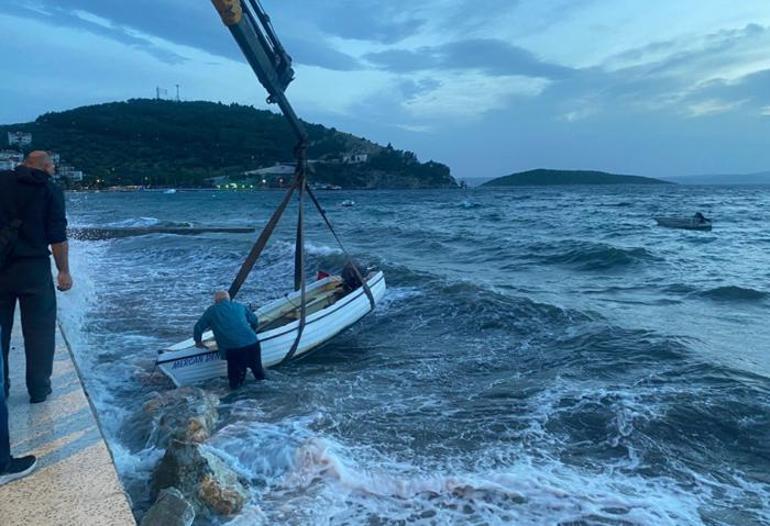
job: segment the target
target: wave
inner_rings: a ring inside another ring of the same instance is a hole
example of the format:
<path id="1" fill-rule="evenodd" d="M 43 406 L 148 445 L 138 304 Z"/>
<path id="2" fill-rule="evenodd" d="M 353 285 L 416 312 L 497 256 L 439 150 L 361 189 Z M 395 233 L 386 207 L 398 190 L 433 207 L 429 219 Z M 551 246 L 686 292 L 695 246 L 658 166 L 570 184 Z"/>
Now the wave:
<path id="1" fill-rule="evenodd" d="M 484 206 L 479 203 L 470 201 L 466 199 L 460 203 L 460 207 L 464 209 L 475 209 L 480 208 Z"/>
<path id="2" fill-rule="evenodd" d="M 567 241 L 558 243 L 548 242 L 535 243 L 529 246 L 530 253 L 528 257 L 538 260 L 546 264 L 555 264 L 572 266 L 579 270 L 589 271 L 594 270 L 606 270 L 619 269 L 641 263 L 659 260 L 656 256 L 646 249 L 640 247 L 624 248 L 606 244 L 580 241 Z"/>
<path id="3" fill-rule="evenodd" d="M 97 228 L 127 228 L 150 227 L 166 227 L 170 228 L 179 227 L 191 227 L 195 225 L 190 222 L 183 222 L 163 221 L 154 217 L 139 217 L 135 218 L 130 218 L 98 225 L 88 225 Z"/>
<path id="4" fill-rule="evenodd" d="M 723 286 L 707 290 L 700 293 L 700 296 L 710 299 L 720 301 L 760 301 L 766 299 L 770 293 L 750 288 L 746 288 L 738 286 Z"/>
<path id="5" fill-rule="evenodd" d="M 307 420 L 276 424 L 246 421 L 225 427 L 212 441 L 212 450 L 224 458 L 243 476 L 256 482 L 261 489 L 255 500 L 264 503 L 260 511 L 269 519 L 295 523 L 366 523 L 371 517 L 387 517 L 389 522 L 440 524 L 484 523 L 494 525 L 510 524 L 579 523 L 666 524 L 698 522 L 698 498 L 680 489 L 671 480 L 649 480 L 610 469 L 601 472 L 585 471 L 554 459 L 534 457 L 522 451 L 513 463 L 504 467 L 469 469 L 451 465 L 460 460 L 447 458 L 447 468 L 438 470 L 416 459 L 412 462 L 394 460 L 371 448 L 353 449 L 310 430 L 314 423 Z M 518 447 L 501 445 L 489 454 L 505 458 L 505 450 Z"/>

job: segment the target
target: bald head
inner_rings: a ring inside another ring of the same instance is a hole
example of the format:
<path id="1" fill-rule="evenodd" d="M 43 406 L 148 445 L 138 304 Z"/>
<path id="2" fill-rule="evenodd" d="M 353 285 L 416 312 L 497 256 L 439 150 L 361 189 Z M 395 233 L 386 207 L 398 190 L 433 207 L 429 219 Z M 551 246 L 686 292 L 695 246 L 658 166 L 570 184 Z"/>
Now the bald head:
<path id="1" fill-rule="evenodd" d="M 219 290 L 221 291 L 216 291 L 214 295 L 214 299 L 215 303 L 220 303 L 224 301 L 228 301 L 230 300 L 230 296 L 228 292 L 223 290 Z"/>
<path id="2" fill-rule="evenodd" d="M 54 175 L 55 171 L 55 166 L 50 156 L 46 151 L 31 151 L 26 157 L 23 164 L 30 168 L 47 172 L 50 175 Z"/>

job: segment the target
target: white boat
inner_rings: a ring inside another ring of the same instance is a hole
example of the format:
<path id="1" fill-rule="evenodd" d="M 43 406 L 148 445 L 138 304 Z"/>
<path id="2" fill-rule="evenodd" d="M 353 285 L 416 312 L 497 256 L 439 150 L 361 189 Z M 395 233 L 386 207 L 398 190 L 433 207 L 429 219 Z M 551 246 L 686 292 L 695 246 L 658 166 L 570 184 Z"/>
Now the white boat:
<path id="1" fill-rule="evenodd" d="M 699 230 L 708 231 L 712 229 L 712 224 L 710 220 L 704 218 L 703 220 L 693 217 L 669 216 L 659 216 L 654 218 L 658 225 L 669 228 L 674 228 L 692 230 Z"/>
<path id="2" fill-rule="evenodd" d="M 350 207 L 355 206 L 355 201 L 351 200 L 348 199 L 341 202 L 341 206 L 346 207 Z"/>
<path id="3" fill-rule="evenodd" d="M 163 193 L 167 195 L 176 194 L 177 192 L 177 190 L 173 188 L 169 189 L 166 189 Z"/>
<path id="4" fill-rule="evenodd" d="M 329 276 L 310 284 L 306 291 L 306 323 L 294 357 L 299 357 L 322 345 L 339 333 L 357 322 L 373 309 L 363 287 L 347 292 L 343 280 L 337 276 Z M 203 339 L 206 349 L 196 347 L 192 338 L 160 351 L 156 363 L 160 370 L 172 380 L 177 387 L 192 384 L 219 377 L 225 377 L 227 373 L 226 361 L 220 359 L 212 331 L 203 334 Z M 299 325 L 300 292 L 296 291 L 261 307 L 255 311 L 260 323 L 258 334 L 261 346 L 262 363 L 265 368 L 277 365 L 283 361 L 296 339 Z M 367 274 L 367 281 L 376 305 L 385 295 L 386 285 L 383 273 L 379 271 Z"/>

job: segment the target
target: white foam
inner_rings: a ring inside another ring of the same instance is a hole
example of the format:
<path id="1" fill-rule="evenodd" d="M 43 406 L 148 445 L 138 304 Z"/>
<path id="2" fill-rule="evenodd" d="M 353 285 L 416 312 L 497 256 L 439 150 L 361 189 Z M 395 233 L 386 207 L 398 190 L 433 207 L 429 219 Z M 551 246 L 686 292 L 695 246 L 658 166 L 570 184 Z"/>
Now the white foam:
<path id="1" fill-rule="evenodd" d="M 517 458 L 512 464 L 495 469 L 470 472 L 461 467 L 462 458 L 447 458 L 443 470 L 419 465 L 419 458 L 412 464 L 394 461 L 372 448 L 353 448 L 312 432 L 314 417 L 274 423 L 243 421 L 229 425 L 212 439 L 211 445 L 244 475 L 264 482 L 265 486 L 254 498 L 263 504 L 260 512 L 270 520 L 294 521 L 300 523 L 362 523 L 370 516 L 421 523 L 420 518 L 442 524 L 464 524 L 470 522 L 493 524 L 553 524 L 572 521 L 624 521 L 630 524 L 700 524 L 699 508 L 707 498 L 680 489 L 675 481 L 664 478 L 651 479 L 614 470 L 588 472 L 549 458 L 534 457 L 512 444 L 516 454 L 489 451 L 488 455 Z"/>
<path id="2" fill-rule="evenodd" d="M 131 218 L 108 223 L 104 226 L 111 227 L 147 227 L 157 225 L 161 222 L 158 218 L 152 217 L 140 217 L 136 218 Z"/>

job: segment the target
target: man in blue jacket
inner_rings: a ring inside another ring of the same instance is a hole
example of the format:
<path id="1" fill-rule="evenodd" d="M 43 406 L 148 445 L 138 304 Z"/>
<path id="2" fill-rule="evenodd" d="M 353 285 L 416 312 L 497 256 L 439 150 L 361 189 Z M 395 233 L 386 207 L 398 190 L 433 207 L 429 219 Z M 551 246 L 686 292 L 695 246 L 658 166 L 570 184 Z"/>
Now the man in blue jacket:
<path id="1" fill-rule="evenodd" d="M 221 357 L 227 360 L 228 379 L 231 389 L 235 389 L 243 384 L 248 369 L 250 368 L 256 380 L 263 380 L 265 376 L 261 359 L 261 349 L 256 332 L 258 328 L 258 320 L 254 313 L 245 306 L 239 303 L 231 301 L 229 294 L 225 291 L 216 291 L 214 298 L 214 304 L 206 310 L 194 327 L 194 338 L 196 345 L 201 348 L 206 348 L 202 341 L 203 333 L 208 330 L 212 329 Z"/>
<path id="2" fill-rule="evenodd" d="M 69 271 L 64 194 L 50 179 L 56 169 L 48 153 L 43 151 L 32 151 L 24 162 L 13 171 L 0 172 L 0 227 L 10 224 L 17 220 L 21 221 L 18 236 L 8 257 L 4 258 L 0 274 L 0 343 L 5 362 L 4 383 L 6 398 L 9 391 L 9 362 L 10 340 L 16 306 L 19 302 L 26 360 L 26 383 L 32 404 L 43 402 L 51 392 L 51 378 L 55 345 L 56 299 L 49 258 L 52 252 L 58 272 L 57 286 L 62 292 L 72 288 L 72 278 Z"/>

